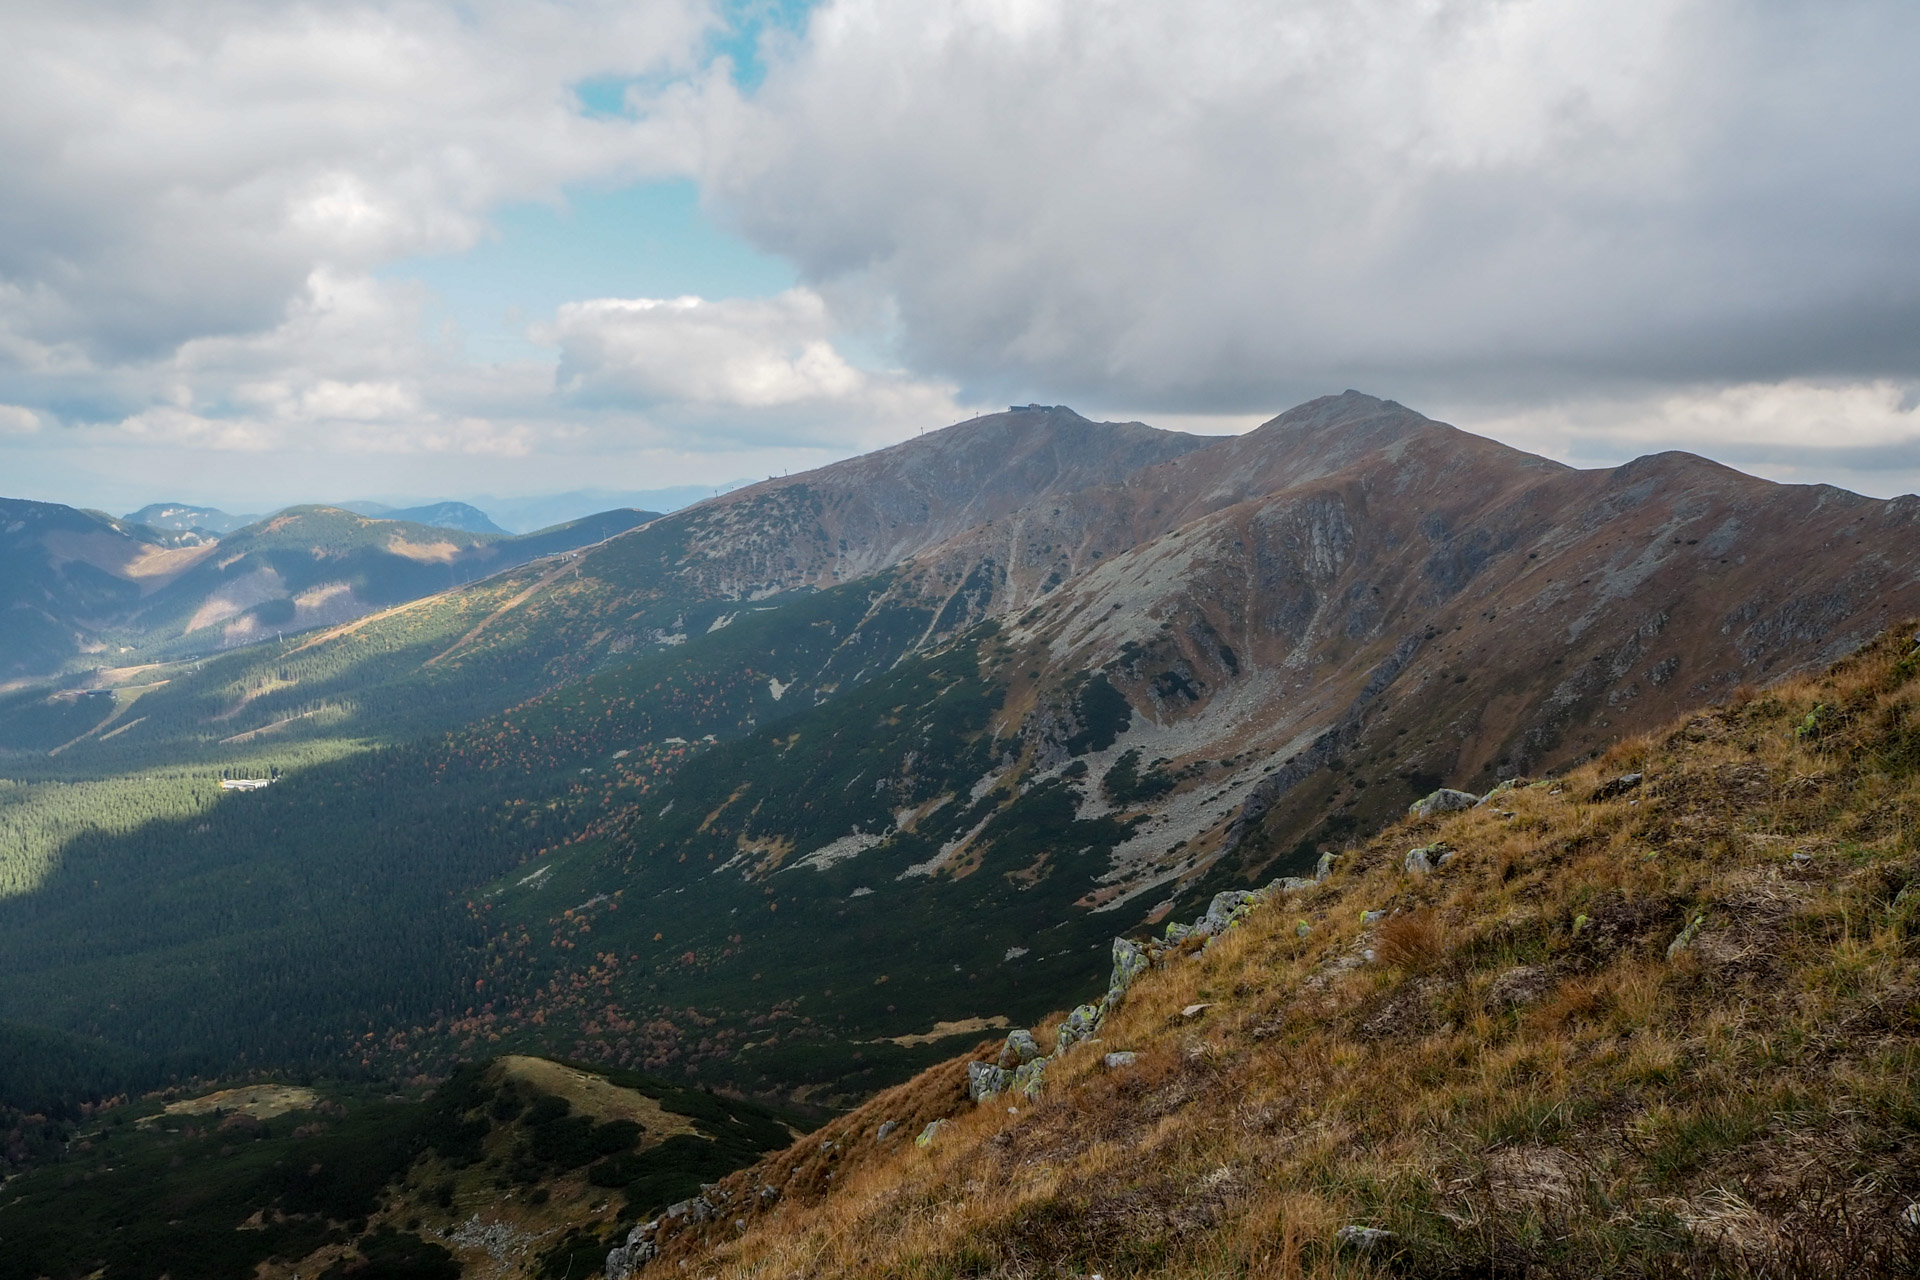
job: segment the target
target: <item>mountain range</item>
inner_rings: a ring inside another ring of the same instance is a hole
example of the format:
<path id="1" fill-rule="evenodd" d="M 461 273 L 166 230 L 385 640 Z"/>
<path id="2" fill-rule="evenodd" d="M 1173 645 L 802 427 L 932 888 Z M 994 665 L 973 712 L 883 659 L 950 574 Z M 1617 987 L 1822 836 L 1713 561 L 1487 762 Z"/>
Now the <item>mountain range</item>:
<path id="1" fill-rule="evenodd" d="M 41 503 L 0 508 L 6 659 L 16 674 L 0 703 L 0 1019 L 33 1055 L 81 1055 L 99 1094 L 278 1071 L 345 1081 L 429 1080 L 498 1053 L 548 1055 L 815 1107 L 846 1108 L 1002 1028 L 1033 1024 L 1105 977 L 1113 940 L 1197 915 L 1224 890 L 1313 872 L 1444 787 L 1484 794 L 1511 778 L 1556 778 L 1688 711 L 1833 662 L 1920 610 L 1920 500 L 1770 483 L 1683 453 L 1576 471 L 1351 391 L 1298 406 L 1246 435 L 1214 439 L 1028 405 L 815 471 L 746 486 L 660 517 L 630 510 L 516 539 L 301 507 L 211 539 Z"/>
<path id="2" fill-rule="evenodd" d="M 27 788 L 0 945 L 0 1012 L 195 1063 L 336 1060 L 344 1024 L 363 1026 L 387 1070 L 429 1070 L 496 1041 L 803 1097 L 849 1098 L 934 1059 L 967 1027 L 1030 1016 L 1099 968 L 1110 934 L 1189 910 L 1223 886 L 1303 869 L 1440 785 L 1475 787 L 1564 768 L 1687 707 L 1833 658 L 1920 605 L 1920 502 L 1765 482 L 1684 454 L 1577 472 L 1353 392 L 1308 403 L 1239 438 L 1211 439 L 1036 407 L 987 416 L 837 465 L 732 491 L 579 550 L 459 586 L 463 565 L 504 545 L 315 511 L 249 535 L 263 544 L 320 520 L 391 564 L 446 588 L 381 612 L 360 590 L 332 627 L 308 581 L 227 540 L 171 614 L 140 606 L 178 636 L 270 641 L 112 676 L 100 701 L 30 689 L 11 695 L 0 728 L 16 776 L 96 789 L 131 817 L 112 833 L 56 814 L 51 793 Z M 223 975 L 264 951 L 280 956 L 275 1001 L 314 1013 L 262 1025 Z M 243 802 L 208 791 L 220 771 L 281 777 Z M 134 972 L 167 975 L 168 1001 L 125 1000 Z M 269 576 L 286 621 L 276 624 L 240 586 Z M 418 933 L 403 958 L 379 959 L 402 915 Z M 430 535 L 445 557 L 400 553 Z M 170 1016 L 169 1000 L 193 1003 L 196 1025 Z M 90 920 L 115 921 L 105 952 Z"/>
<path id="3" fill-rule="evenodd" d="M 43 676 L 89 664 L 117 667 L 234 647 L 272 635 L 350 619 L 547 555 L 569 551 L 644 523 L 652 513 L 615 510 L 518 538 L 491 528 L 471 531 L 395 517 L 371 517 L 332 507 L 292 507 L 259 521 L 219 529 L 241 519 L 205 509 L 154 506 L 134 514 L 161 522 L 159 526 L 51 504 L 0 498 L 0 678 Z M 488 524 L 478 511 L 444 504 L 417 514 Z"/>

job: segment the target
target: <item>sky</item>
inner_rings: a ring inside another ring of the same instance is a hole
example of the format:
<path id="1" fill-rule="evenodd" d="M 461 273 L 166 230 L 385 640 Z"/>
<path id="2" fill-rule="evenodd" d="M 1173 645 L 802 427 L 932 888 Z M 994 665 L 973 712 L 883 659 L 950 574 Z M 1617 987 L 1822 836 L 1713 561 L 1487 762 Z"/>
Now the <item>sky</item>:
<path id="1" fill-rule="evenodd" d="M 337 0 L 324 6 L 249 0 L 0 3 L 0 493 L 123 511 L 162 499 L 253 511 L 297 501 L 430 499 L 717 484 L 813 467 L 1012 403 L 1066 403 L 1089 416 L 1209 433 L 1242 431 L 1311 396 L 1357 388 L 1581 467 L 1683 448 L 1780 481 L 1830 483 L 1882 497 L 1920 489 L 1920 6 L 1901 0 L 911 0 Z"/>

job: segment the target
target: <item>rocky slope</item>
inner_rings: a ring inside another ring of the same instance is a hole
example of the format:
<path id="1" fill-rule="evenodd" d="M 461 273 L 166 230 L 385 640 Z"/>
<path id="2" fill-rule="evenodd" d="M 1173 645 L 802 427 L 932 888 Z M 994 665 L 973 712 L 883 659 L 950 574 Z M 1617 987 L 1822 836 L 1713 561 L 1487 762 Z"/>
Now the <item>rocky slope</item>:
<path id="1" fill-rule="evenodd" d="M 981 1047 L 880 1095 L 789 1149 L 607 1239 L 609 1277 L 683 1273 L 719 1277 L 1097 1274 L 1109 1276 L 1906 1276 L 1920 1264 L 1920 1118 L 1911 1084 L 1920 1056 L 1920 854 L 1920 638 L 1908 624 L 1826 671 L 1678 718 L 1555 780 L 1503 788 L 1467 811 L 1415 817 L 1329 861 L 1319 876 L 1216 902 L 1200 936 L 1169 928 L 1165 943 L 1117 942 L 1108 1000 Z M 1044 1052 L 1045 1071 L 996 1072 Z"/>
<path id="2" fill-rule="evenodd" d="M 1441 780 L 1487 787 L 1500 777 L 1565 764 L 1696 703 L 1724 697 L 1740 684 L 1833 658 L 1920 604 L 1920 498 L 1876 501 L 1827 487 L 1774 485 L 1685 454 L 1663 454 L 1605 471 L 1574 472 L 1351 393 L 1286 414 L 1260 430 L 1154 470 L 1184 472 L 1180 488 L 1147 475 L 1131 483 L 1183 524 L 1101 563 L 1013 622 L 1006 636 L 1028 662 L 1059 674 L 1099 668 L 1128 699 L 1137 716 L 1113 750 L 1166 758 L 1172 770 L 1207 760 L 1206 801 L 1162 816 L 1148 843 L 1262 855 L 1362 829 Z M 1047 761 L 1046 739 L 1029 719 L 1022 731 Z M 1147 882 L 1130 872 L 1113 883 L 1132 893 Z"/>

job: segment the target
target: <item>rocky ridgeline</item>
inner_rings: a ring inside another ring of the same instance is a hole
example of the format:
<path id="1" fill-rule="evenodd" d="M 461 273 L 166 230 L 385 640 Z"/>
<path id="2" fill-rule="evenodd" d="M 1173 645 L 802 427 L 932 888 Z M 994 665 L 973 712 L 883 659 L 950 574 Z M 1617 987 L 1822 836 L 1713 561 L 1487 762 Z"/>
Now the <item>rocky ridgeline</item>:
<path id="1" fill-rule="evenodd" d="M 1010 1094 L 1032 1102 L 1044 1092 L 1048 1064 L 1083 1044 L 1096 1042 L 1103 1025 L 1141 975 L 1174 959 L 1199 953 L 1239 925 L 1261 905 L 1313 887 L 1330 876 L 1341 854 L 1321 854 L 1311 877 L 1281 877 L 1258 889 L 1220 891 L 1192 924 L 1169 922 L 1162 937 L 1141 942 L 1118 936 L 1112 942 L 1113 967 L 1105 993 L 1098 1002 L 1079 1005 L 1054 1029 L 1054 1049 L 1045 1054 L 1032 1030 L 1021 1028 L 1009 1032 L 996 1058 L 967 1063 L 968 1097 L 981 1106 Z M 658 1217 L 635 1225 L 607 1257 L 606 1280 L 626 1280 L 657 1255 L 663 1226 L 692 1227 L 723 1220 L 728 1214 L 768 1209 L 781 1198 L 779 1188 L 764 1184 L 744 1198 L 754 1203 L 735 1203 L 743 1197 L 718 1184 L 705 1184 L 700 1195 L 671 1205 Z M 1410 817 L 1424 819 L 1492 804 L 1518 787 L 1551 788 L 1552 782 L 1510 779 L 1481 795 L 1442 787 L 1409 807 Z M 1440 842 L 1411 849 L 1404 858 L 1404 871 L 1425 875 L 1449 864 L 1459 855 Z M 1628 774 L 1604 784 L 1591 799 L 1613 798 L 1640 785 L 1640 774 Z M 1105 1052 L 1102 1064 L 1111 1071 L 1134 1065 L 1136 1053 L 1123 1049 Z M 933 1119 L 914 1138 L 916 1147 L 930 1148 L 949 1120 Z M 874 1140 L 883 1142 L 899 1128 L 897 1120 L 880 1124 Z M 1341 1237 L 1343 1245 L 1363 1249 L 1373 1245 L 1372 1232 L 1366 1239 Z M 1364 923 L 1377 923 L 1385 911 L 1364 912 Z M 1347 963 L 1370 961 L 1374 954 L 1368 950 Z M 1302 937 L 1312 929 L 1304 919 L 1296 926 Z M 1675 941 L 1675 949 L 1685 949 L 1690 934 Z M 1183 1011 L 1190 1017 L 1208 1006 L 1198 1005 Z"/>
<path id="2" fill-rule="evenodd" d="M 1113 967 L 1106 993 L 1098 1003 L 1081 1004 L 1056 1029 L 1053 1053 L 1043 1055 L 1031 1030 L 1017 1029 L 1009 1034 L 997 1058 L 968 1063 L 969 1097 L 981 1105 L 1009 1092 L 1033 1101 L 1043 1090 L 1048 1062 L 1093 1039 L 1134 982 L 1150 968 L 1194 951 L 1191 939 L 1205 939 L 1200 951 L 1237 925 L 1260 904 L 1311 887 L 1328 878 L 1339 855 L 1323 852 L 1311 877 L 1282 877 L 1259 889 L 1223 891 L 1215 896 L 1205 913 L 1191 924 L 1169 923 L 1162 938 L 1141 943 L 1123 937 L 1112 940 Z M 1494 804 L 1501 796 L 1523 786 L 1550 787 L 1550 781 L 1505 780 L 1484 795 L 1442 787 L 1410 806 L 1409 815 L 1417 820 Z M 1443 842 L 1410 849 L 1404 860 L 1405 872 L 1425 875 L 1451 862 L 1458 855 Z M 1604 799 L 1623 794 L 1640 783 L 1640 774 L 1629 774 L 1605 784 L 1593 798 Z M 1132 1065 L 1134 1053 L 1122 1049 L 1104 1055 L 1109 1070 Z M 915 1140 L 920 1147 L 930 1145 L 944 1121 L 935 1120 Z M 1303 920 L 1297 927 L 1303 937 L 1312 927 Z"/>

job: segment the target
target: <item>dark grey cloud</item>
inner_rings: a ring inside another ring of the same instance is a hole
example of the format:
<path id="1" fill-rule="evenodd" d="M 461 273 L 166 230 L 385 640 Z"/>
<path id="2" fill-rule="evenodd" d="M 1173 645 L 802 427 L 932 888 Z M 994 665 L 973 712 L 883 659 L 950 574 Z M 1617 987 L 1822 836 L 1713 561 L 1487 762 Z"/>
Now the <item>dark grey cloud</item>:
<path id="1" fill-rule="evenodd" d="M 827 295 L 885 297 L 912 365 L 984 389 L 1012 386 L 1175 409 L 1255 410 L 1352 383 L 1414 398 L 1501 390 L 1519 399 L 1644 384 L 1920 374 L 1920 8 L 1897 0 L 1785 0 L 1760 6 L 1711 0 L 1609 0 L 1605 3 L 1444 0 L 1417 6 L 1385 0 L 1195 0 L 1191 4 L 843 0 L 817 12 L 808 35 L 723 129 L 709 159 L 708 189 L 756 242 L 792 258 Z"/>

